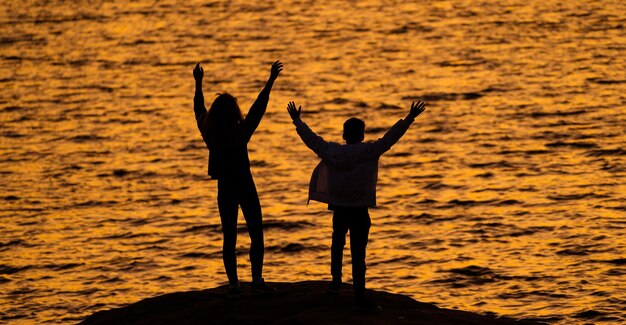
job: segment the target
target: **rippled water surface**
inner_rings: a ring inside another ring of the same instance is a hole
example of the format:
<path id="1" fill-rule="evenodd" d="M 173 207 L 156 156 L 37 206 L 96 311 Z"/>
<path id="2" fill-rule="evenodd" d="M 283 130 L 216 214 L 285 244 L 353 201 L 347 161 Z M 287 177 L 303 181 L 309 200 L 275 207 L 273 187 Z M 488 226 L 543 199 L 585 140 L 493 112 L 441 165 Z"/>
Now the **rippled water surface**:
<path id="1" fill-rule="evenodd" d="M 270 63 L 281 58 L 286 68 L 275 86 L 267 113 L 249 147 L 264 214 L 266 234 L 266 278 L 271 281 L 329 279 L 330 213 L 320 203 L 305 204 L 309 176 L 318 159 L 300 142 L 284 108 L 290 99 L 304 106 L 303 120 L 328 140 L 341 141 L 341 122 L 354 115 L 367 121 L 367 140 L 379 138 L 395 121 L 405 115 L 412 100 L 422 97 L 429 106 L 398 144 L 381 159 L 378 192 L 379 207 L 371 210 L 373 223 L 368 250 L 368 287 L 402 293 L 442 307 L 544 320 L 557 324 L 626 322 L 626 164 L 626 66 L 626 6 L 623 1 L 423 1 L 412 3 L 401 1 L 9 1 L 0 3 L 0 176 L 0 320 L 18 323 L 72 323 L 96 311 L 123 305 L 160 294 L 213 287 L 226 281 L 221 260 L 221 237 L 216 202 L 216 184 L 206 177 L 206 149 L 196 128 L 192 107 L 193 87 L 192 68 L 197 61 L 204 63 L 206 99 L 211 102 L 216 92 L 230 91 L 247 110 L 268 76 Z M 240 217 L 239 253 L 240 279 L 250 279 L 245 225 Z M 349 281 L 349 261 L 346 257 L 344 269 Z"/>

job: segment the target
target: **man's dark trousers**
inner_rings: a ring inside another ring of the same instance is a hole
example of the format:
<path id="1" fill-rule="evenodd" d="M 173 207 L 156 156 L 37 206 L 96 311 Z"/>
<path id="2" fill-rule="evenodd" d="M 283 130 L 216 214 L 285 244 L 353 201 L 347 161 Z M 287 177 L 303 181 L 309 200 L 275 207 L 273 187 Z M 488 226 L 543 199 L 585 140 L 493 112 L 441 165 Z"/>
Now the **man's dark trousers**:
<path id="1" fill-rule="evenodd" d="M 365 289 L 365 280 L 366 266 L 365 261 L 366 253 L 366 249 L 371 222 L 367 207 L 353 207 L 331 206 L 328 208 L 334 211 L 333 218 L 333 228 L 331 252 L 331 273 L 335 282 L 341 280 L 342 272 L 342 265 L 343 249 L 346 242 L 345 238 L 348 231 L 350 231 L 350 243 L 352 262 L 353 288 L 354 286 L 355 296 L 362 297 Z"/>

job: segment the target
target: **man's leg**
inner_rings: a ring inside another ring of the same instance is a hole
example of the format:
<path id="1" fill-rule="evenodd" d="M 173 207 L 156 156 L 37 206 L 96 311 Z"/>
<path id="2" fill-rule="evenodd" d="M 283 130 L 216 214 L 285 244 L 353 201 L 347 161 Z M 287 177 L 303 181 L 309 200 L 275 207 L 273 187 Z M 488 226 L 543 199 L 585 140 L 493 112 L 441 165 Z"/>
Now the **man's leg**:
<path id="1" fill-rule="evenodd" d="M 220 180 L 218 182 L 218 205 L 222 227 L 223 237 L 223 261 L 230 285 L 234 287 L 238 285 L 236 254 L 237 224 L 238 206 L 236 189 L 237 185 L 231 180 Z"/>
<path id="2" fill-rule="evenodd" d="M 352 266 L 353 284 L 356 298 L 360 299 L 364 298 L 366 265 L 365 261 L 366 257 L 366 249 L 371 222 L 367 207 L 357 207 L 351 209 L 350 216 L 350 242 L 352 261 Z"/>
<path id="3" fill-rule="evenodd" d="M 341 283 L 342 273 L 342 264 L 343 250 L 346 242 L 345 238 L 348 231 L 347 215 L 345 213 L 345 208 L 338 207 L 334 209 L 333 220 L 333 228 L 331 250 L 331 274 L 333 278 L 333 284 L 337 286 L 337 291 Z"/>

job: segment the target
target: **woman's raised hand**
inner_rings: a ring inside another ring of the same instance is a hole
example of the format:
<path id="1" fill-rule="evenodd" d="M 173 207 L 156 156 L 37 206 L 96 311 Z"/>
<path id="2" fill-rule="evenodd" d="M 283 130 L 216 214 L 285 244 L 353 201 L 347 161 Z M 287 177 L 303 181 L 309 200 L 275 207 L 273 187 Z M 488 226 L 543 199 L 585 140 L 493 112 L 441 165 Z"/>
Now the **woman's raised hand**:
<path id="1" fill-rule="evenodd" d="M 193 71 L 193 73 L 194 79 L 197 81 L 201 81 L 203 78 L 204 73 L 203 69 L 198 62 Z"/>
<path id="2" fill-rule="evenodd" d="M 271 79 L 275 80 L 283 69 L 283 63 L 278 60 L 272 64 L 271 69 L 270 79 Z"/>

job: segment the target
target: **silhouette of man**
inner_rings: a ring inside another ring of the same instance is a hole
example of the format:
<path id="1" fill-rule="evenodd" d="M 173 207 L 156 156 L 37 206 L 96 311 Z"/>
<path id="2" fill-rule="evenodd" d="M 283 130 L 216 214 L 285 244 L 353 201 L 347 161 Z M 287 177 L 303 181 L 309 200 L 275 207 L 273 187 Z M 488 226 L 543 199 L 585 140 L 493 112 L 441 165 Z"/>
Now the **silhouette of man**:
<path id="1" fill-rule="evenodd" d="M 347 144 L 328 142 L 313 132 L 301 119 L 301 105 L 297 110 L 294 102 L 289 103 L 287 109 L 298 134 L 307 147 L 314 151 L 322 160 L 313 171 L 309 187 L 309 199 L 329 204 L 328 209 L 333 211 L 333 228 L 331 252 L 331 267 L 332 281 L 327 289 L 329 293 L 338 293 L 342 282 L 342 258 L 346 234 L 350 230 L 350 244 L 352 260 L 352 270 L 355 299 L 355 309 L 363 311 L 378 311 L 382 309 L 365 297 L 366 248 L 371 223 L 368 208 L 376 205 L 376 188 L 378 169 L 378 161 L 381 155 L 387 151 L 402 137 L 416 117 L 425 110 L 425 102 L 413 102 L 407 116 L 393 125 L 383 137 L 373 142 L 363 142 L 364 138 L 365 123 L 357 118 L 350 118 L 344 122 L 343 138 Z"/>

